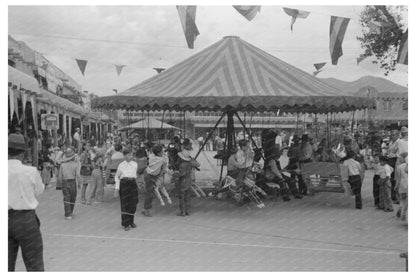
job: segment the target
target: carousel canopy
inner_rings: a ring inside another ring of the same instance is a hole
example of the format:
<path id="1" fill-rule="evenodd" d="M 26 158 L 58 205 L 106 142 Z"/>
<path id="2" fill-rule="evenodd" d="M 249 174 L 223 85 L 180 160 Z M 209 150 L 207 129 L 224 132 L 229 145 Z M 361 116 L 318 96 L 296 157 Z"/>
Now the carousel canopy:
<path id="1" fill-rule="evenodd" d="M 150 117 L 148 118 L 143 118 L 140 120 L 132 124 L 130 124 L 119 129 L 119 131 L 123 131 L 137 129 L 135 130 L 142 129 L 180 129 L 176 127 L 171 125 L 164 122 L 162 122 L 154 118 Z"/>
<path id="2" fill-rule="evenodd" d="M 175 110 L 179 111 L 188 110 L 213 110 L 266 111 L 303 112 L 318 113 L 335 112 L 356 110 L 374 106 L 374 101 L 363 97 L 350 96 L 335 88 L 321 81 L 317 78 L 269 54 L 238 37 L 228 36 L 198 53 L 159 74 L 144 81 L 115 96 L 100 97 L 93 102 L 94 108 L 111 109 L 148 110 Z"/>

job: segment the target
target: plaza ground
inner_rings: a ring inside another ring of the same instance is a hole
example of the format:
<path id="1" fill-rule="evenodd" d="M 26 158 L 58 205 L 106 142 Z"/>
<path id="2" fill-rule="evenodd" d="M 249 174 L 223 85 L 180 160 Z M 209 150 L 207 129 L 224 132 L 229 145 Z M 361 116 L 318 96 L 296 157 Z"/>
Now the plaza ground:
<path id="1" fill-rule="evenodd" d="M 78 196 L 73 221 L 64 220 L 63 211 L 62 192 L 53 188 L 45 191 L 39 198 L 40 205 L 37 209 L 44 243 L 45 271 L 405 271 L 405 260 L 398 255 L 408 248 L 408 227 L 397 220 L 394 213 L 386 213 L 375 208 L 372 196 L 372 171 L 367 171 L 363 186 L 363 210 L 354 209 L 354 199 L 339 193 L 317 193 L 313 196 L 308 195 L 301 200 L 292 199 L 289 203 L 280 199 L 267 201 L 265 209 L 258 209 L 253 205 L 238 207 L 227 201 L 210 198 L 192 198 L 192 214 L 188 217 L 177 217 L 178 203 L 176 197 L 172 206 L 162 207 L 155 198 L 152 218 L 143 217 L 140 213 L 144 201 L 141 194 L 135 221 L 138 227 L 127 232 L 121 228 L 119 199 L 114 199 L 112 189 L 107 187 L 105 191 L 105 202 L 92 206 L 80 205 Z M 216 179 L 220 171 L 212 157 L 215 152 L 206 152 L 198 159 L 203 167 L 197 176 L 201 184 L 206 184 L 209 179 Z M 19 253 L 16 270 L 25 271 L 23 262 Z"/>

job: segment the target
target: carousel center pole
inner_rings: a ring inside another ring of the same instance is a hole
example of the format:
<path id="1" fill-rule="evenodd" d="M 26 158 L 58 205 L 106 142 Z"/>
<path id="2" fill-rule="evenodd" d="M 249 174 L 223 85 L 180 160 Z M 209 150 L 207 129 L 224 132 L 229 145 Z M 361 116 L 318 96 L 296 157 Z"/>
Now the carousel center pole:
<path id="1" fill-rule="evenodd" d="M 219 124 L 220 123 L 227 112 L 224 112 L 216 123 L 214 127 L 211 130 L 209 134 L 202 145 L 199 149 L 195 157 L 195 159 L 197 158 L 202 150 L 205 146 L 208 140 L 212 135 L 216 129 Z"/>

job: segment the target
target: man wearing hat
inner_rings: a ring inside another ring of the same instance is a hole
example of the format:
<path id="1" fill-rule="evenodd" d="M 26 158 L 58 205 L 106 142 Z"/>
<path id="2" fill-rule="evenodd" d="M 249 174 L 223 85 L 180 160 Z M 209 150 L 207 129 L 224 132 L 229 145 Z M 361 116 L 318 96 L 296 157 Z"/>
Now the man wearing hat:
<path id="1" fill-rule="evenodd" d="M 291 145 L 288 151 L 287 155 L 289 158 L 289 162 L 287 167 L 285 168 L 292 171 L 291 176 L 292 179 L 294 180 L 298 179 L 298 189 L 301 194 L 306 195 L 307 193 L 307 188 L 305 183 L 302 177 L 302 175 L 295 172 L 296 169 L 300 169 L 301 158 L 305 155 L 302 154 L 302 145 L 299 143 L 300 141 L 299 137 L 296 133 L 293 137 L 293 140 Z M 307 136 L 305 137 L 303 136 L 304 140 Z"/>
<path id="2" fill-rule="evenodd" d="M 185 138 L 183 142 L 182 149 L 178 154 L 178 172 L 179 177 L 176 186 L 178 194 L 180 211 L 176 214 L 179 216 L 190 216 L 190 197 L 192 181 L 192 168 L 196 168 L 200 166 L 198 162 L 193 158 L 191 157 L 190 152 L 192 149 L 192 145 L 189 139 Z"/>
<path id="3" fill-rule="evenodd" d="M 75 145 L 75 146 L 77 153 L 80 153 L 81 151 L 81 141 L 80 128 L 76 127 L 78 128 L 75 128 L 75 132 L 73 136 L 74 141 Z"/>
<path id="4" fill-rule="evenodd" d="M 59 177 L 62 181 L 62 189 L 64 205 L 65 219 L 70 220 L 72 219 L 73 211 L 74 210 L 77 193 L 76 180 L 81 178 L 79 174 L 79 164 L 75 161 L 76 155 L 75 151 L 70 147 L 65 150 L 64 156 L 61 163 L 61 168 L 59 172 Z"/>
<path id="5" fill-rule="evenodd" d="M 8 138 L 8 271 L 14 271 L 18 251 L 20 246 L 24 263 L 27 271 L 44 271 L 43 254 L 43 243 L 40 228 L 40 221 L 36 214 L 35 210 L 38 205 L 36 197 L 44 191 L 44 186 L 40 175 L 35 167 L 23 165 L 22 162 L 26 148 L 24 137 L 20 134 L 10 134 Z"/>

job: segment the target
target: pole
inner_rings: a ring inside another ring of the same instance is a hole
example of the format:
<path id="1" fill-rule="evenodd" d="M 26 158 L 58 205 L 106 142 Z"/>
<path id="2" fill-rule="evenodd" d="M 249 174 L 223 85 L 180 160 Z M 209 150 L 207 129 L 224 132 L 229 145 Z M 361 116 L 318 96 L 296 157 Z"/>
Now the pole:
<path id="1" fill-rule="evenodd" d="M 299 121 L 298 116 L 299 116 L 297 112 L 296 114 L 296 134 L 298 134 L 298 119 Z"/>
<path id="2" fill-rule="evenodd" d="M 185 114 L 186 116 L 186 111 L 183 111 L 183 128 L 184 126 L 183 130 L 184 128 L 183 132 L 184 130 L 183 136 L 185 139 L 186 135 L 186 121 Z"/>
<path id="3" fill-rule="evenodd" d="M 216 123 L 214 127 L 211 130 L 209 134 L 205 140 L 203 144 L 199 149 L 195 157 L 195 159 L 197 158 L 202 150 L 205 146 L 208 140 L 212 135 L 223 118 L 225 116 L 226 112 L 224 112 Z"/>
<path id="4" fill-rule="evenodd" d="M 352 117 L 351 130 L 351 134 L 353 134 L 354 125 L 354 121 L 355 111 L 353 111 Z"/>

